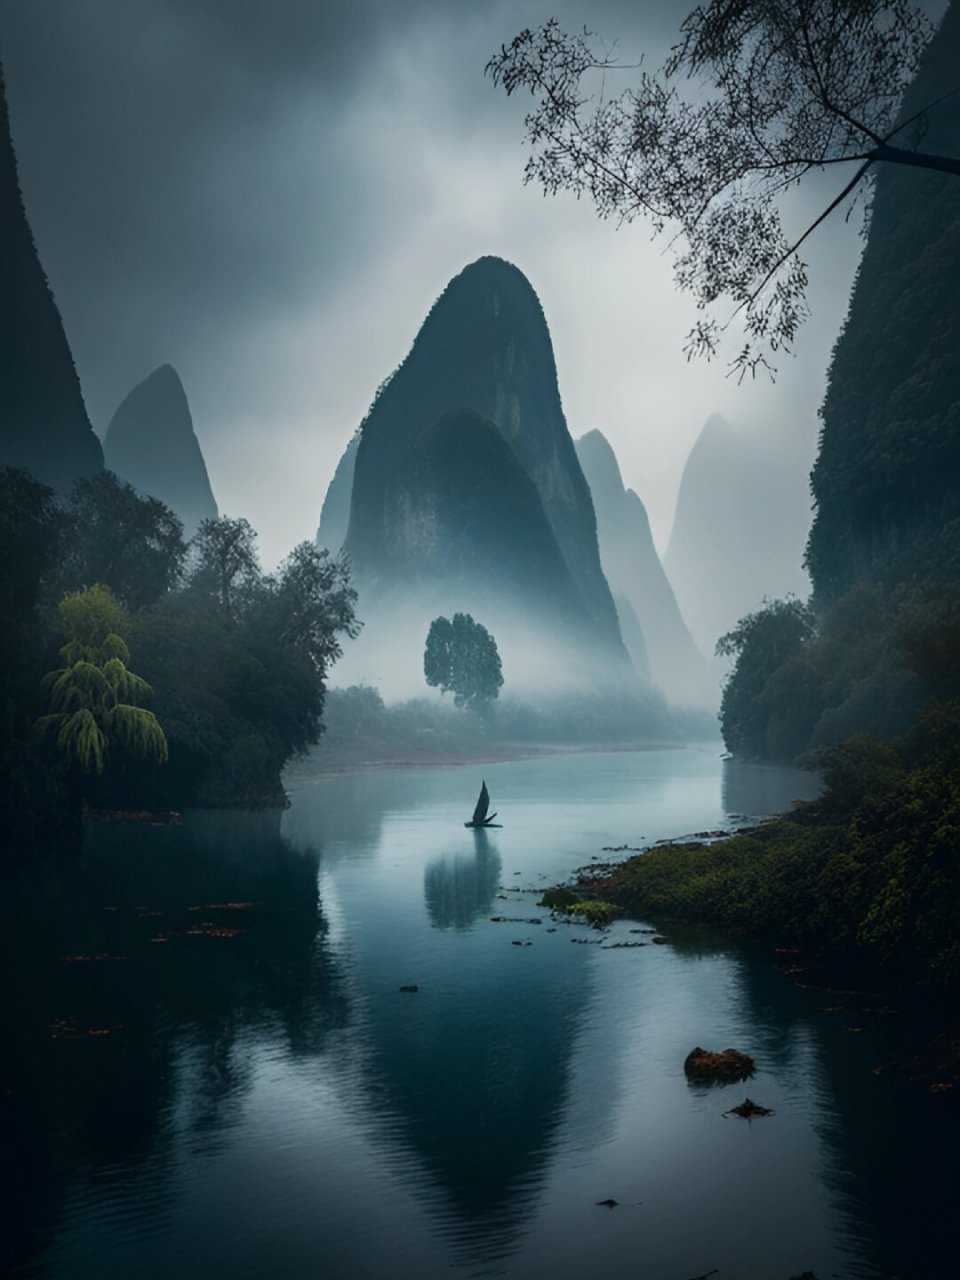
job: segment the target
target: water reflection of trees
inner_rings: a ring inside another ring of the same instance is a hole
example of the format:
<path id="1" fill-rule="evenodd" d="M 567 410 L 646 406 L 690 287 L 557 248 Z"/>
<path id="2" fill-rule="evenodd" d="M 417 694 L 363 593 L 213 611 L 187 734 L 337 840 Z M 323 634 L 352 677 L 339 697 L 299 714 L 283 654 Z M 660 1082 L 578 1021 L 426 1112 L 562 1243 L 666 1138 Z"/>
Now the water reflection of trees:
<path id="1" fill-rule="evenodd" d="M 767 766 L 735 760 L 724 760 L 722 774 L 722 805 L 725 812 L 730 815 L 763 816 L 786 812 L 796 800 L 814 799 L 820 788 L 819 774 L 814 771 L 778 766 Z"/>
<path id="2" fill-rule="evenodd" d="M 472 853 L 443 854 L 427 864 L 424 873 L 424 890 L 429 917 L 437 929 L 468 929 L 479 916 L 489 914 L 501 878 L 502 860 L 487 831 L 477 829 L 471 832 L 475 846 Z"/>
<path id="3" fill-rule="evenodd" d="M 56 1220 L 56 1204 L 69 1187 L 76 1192 L 76 1170 L 88 1181 L 122 1169 L 127 1182 L 149 1161 L 151 1172 L 150 1213 L 162 1217 L 164 1171 L 172 1162 L 175 1124 L 193 1130 L 199 1142 L 214 1142 L 250 1085 L 249 1038 L 276 1040 L 289 1055 L 322 1053 L 330 1032 L 345 1025 L 349 1011 L 339 975 L 324 939 L 326 928 L 317 892 L 317 857 L 295 852 L 279 837 L 280 814 L 198 814 L 183 827 L 145 828 L 127 824 L 94 827 L 81 859 L 26 867 L 5 889 L 10 911 L 2 943 L 6 973 L 1 1014 L 9 1043 L 2 1067 L 2 1083 L 14 1118 L 5 1152 L 16 1200 L 12 1221 L 42 1230 L 6 1239 L 15 1260 L 40 1251 Z"/>

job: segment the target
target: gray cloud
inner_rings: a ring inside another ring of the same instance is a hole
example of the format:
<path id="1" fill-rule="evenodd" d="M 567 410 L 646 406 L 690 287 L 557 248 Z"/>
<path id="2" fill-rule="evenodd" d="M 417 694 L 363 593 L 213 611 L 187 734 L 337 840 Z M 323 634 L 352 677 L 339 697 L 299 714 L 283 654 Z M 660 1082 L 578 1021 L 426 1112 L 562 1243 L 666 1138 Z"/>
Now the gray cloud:
<path id="1" fill-rule="evenodd" d="M 665 538 L 682 462 L 709 412 L 790 435 L 801 469 L 813 452 L 824 367 L 842 311 L 858 248 L 851 227 L 824 237 L 816 321 L 776 389 L 731 387 L 721 366 L 685 366 L 680 348 L 693 311 L 671 288 L 669 262 L 638 225 L 620 230 L 598 222 L 588 206 L 522 188 L 522 103 L 504 98 L 483 76 L 483 66 L 500 43 L 551 15 L 620 38 L 625 62 L 647 50 L 655 61 L 671 41 L 680 12 L 672 0 L 641 6 L 630 0 L 451 3 L 447 0 L 271 0 L 2 0 L 0 30 L 15 139 L 29 216 L 71 340 L 92 419 L 101 432 L 125 392 L 156 364 L 170 360 L 183 376 L 218 498 L 229 512 L 251 516 L 270 560 L 312 531 L 336 459 L 382 377 L 403 357 L 428 307 L 452 274 L 486 251 L 511 258 L 530 275 L 551 323 L 571 431 L 602 427 L 621 455 L 625 476 L 647 502 L 659 541 Z"/>

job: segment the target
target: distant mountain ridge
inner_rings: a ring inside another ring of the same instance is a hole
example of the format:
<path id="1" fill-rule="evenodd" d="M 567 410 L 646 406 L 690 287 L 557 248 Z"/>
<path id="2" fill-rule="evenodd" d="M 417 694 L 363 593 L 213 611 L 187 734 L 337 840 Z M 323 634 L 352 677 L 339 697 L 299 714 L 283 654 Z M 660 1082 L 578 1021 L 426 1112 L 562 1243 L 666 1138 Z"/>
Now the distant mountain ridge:
<path id="1" fill-rule="evenodd" d="M 650 678 L 672 702 L 681 705 L 715 705 L 719 695 L 706 664 L 687 627 L 654 544 L 645 507 L 635 492 L 625 488 L 614 450 L 600 431 L 594 430 L 576 440 L 577 453 L 594 498 L 603 567 L 618 606 L 624 638 L 636 666 L 647 663 Z"/>
<path id="2" fill-rule="evenodd" d="M 38 256 L 24 208 L 10 130 L 3 76 L 0 68 L 0 465 L 21 467 L 60 491 L 67 490 L 77 476 L 93 474 L 104 465 L 101 445 L 90 425 L 73 361 L 60 316 Z"/>
<path id="3" fill-rule="evenodd" d="M 194 534 L 203 519 L 217 518 L 218 510 L 182 383 L 173 367 L 164 363 L 141 381 L 124 399 L 114 414 L 104 440 L 105 465 L 138 490 L 161 500 L 181 518 L 187 538 Z"/>
<path id="4" fill-rule="evenodd" d="M 362 591 L 374 597 L 396 585 L 392 546 L 398 502 L 396 478 L 416 444 L 418 434 L 451 412 L 465 409 L 494 424 L 535 486 L 547 521 L 579 598 L 576 611 L 590 618 L 594 649 L 615 663 L 628 664 L 612 597 L 601 569 L 593 505 L 562 411 L 551 341 L 540 303 L 529 282 L 514 265 L 490 256 L 470 264 L 448 284 L 421 327 L 407 357 L 382 390 L 364 421 L 356 454 L 349 525 L 345 545 Z"/>
<path id="5" fill-rule="evenodd" d="M 712 655 L 717 639 L 736 625 L 739 618 L 760 608 L 764 595 L 774 598 L 793 593 L 806 595 L 807 583 L 799 563 L 810 520 L 810 505 L 805 478 L 778 452 L 775 441 L 737 431 L 720 414 L 712 414 L 702 428 L 682 473 L 673 527 L 663 563 L 683 615 L 702 653 Z"/>

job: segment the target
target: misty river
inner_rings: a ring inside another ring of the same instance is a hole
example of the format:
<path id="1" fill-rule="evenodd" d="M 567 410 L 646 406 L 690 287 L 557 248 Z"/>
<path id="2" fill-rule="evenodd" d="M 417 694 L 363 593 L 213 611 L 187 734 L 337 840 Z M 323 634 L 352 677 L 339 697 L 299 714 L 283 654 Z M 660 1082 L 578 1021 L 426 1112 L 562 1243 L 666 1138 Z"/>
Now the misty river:
<path id="1" fill-rule="evenodd" d="M 28 979 L 4 991 L 9 1219 L 5 1240 L 16 1275 L 76 1280 L 181 1277 L 365 1278 L 642 1276 L 645 1280 L 784 1280 L 807 1271 L 826 1277 L 929 1276 L 952 1231 L 956 1131 L 943 1122 L 942 1100 L 871 1072 L 896 1034 L 879 1018 L 852 1035 L 826 995 L 790 984 L 770 946 L 745 949 L 702 931 L 668 930 L 668 945 L 653 945 L 637 921 L 618 921 L 606 934 L 549 919 L 539 892 L 612 846 L 650 843 L 780 810 L 812 791 L 809 774 L 723 763 L 714 745 L 698 749 L 564 755 L 472 767 L 368 771 L 316 778 L 303 766 L 290 779 L 292 806 L 284 813 L 187 815 L 180 828 L 97 823 L 79 863 L 28 869 L 8 890 L 11 923 L 4 941 Z M 759 1067 L 750 1083 L 711 1090 L 687 1085 L 682 1060 L 694 1045 L 748 1051 Z M 484 777 L 503 829 L 464 829 Z M 747 1094 L 777 1114 L 750 1122 L 722 1115 Z"/>

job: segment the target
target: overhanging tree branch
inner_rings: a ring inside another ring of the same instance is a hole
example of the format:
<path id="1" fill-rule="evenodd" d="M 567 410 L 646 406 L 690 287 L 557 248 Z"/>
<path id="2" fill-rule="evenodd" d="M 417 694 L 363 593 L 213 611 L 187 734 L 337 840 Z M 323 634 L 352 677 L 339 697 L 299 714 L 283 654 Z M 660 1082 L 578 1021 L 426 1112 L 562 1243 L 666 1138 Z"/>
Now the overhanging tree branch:
<path id="1" fill-rule="evenodd" d="M 663 67 L 613 99 L 606 92 L 615 63 L 594 53 L 588 33 L 566 34 L 555 20 L 521 33 L 488 64 L 487 73 L 510 94 L 525 88 L 536 101 L 525 122 L 531 150 L 525 174 L 553 195 L 562 190 L 591 195 L 601 216 L 628 221 L 646 212 L 656 233 L 668 232 L 679 287 L 692 293 L 702 315 L 689 338 L 689 347 L 709 356 L 717 350 L 719 336 L 737 316 L 748 338 L 732 363 L 741 372 L 769 365 L 765 354 L 789 347 L 806 313 L 807 274 L 798 252 L 813 232 L 885 163 L 960 176 L 960 158 L 894 145 L 892 138 L 960 92 L 959 85 L 905 120 L 898 120 L 901 98 L 934 29 L 918 6 L 908 0 L 711 0 L 693 10 L 680 26 L 680 38 Z M 859 167 L 843 189 L 799 235 L 787 235 L 781 221 L 780 195 L 815 171 L 851 164 Z M 590 92 L 590 78 L 600 72 L 605 93 L 598 104 Z M 733 309 L 722 324 L 712 314 L 726 299 Z"/>

